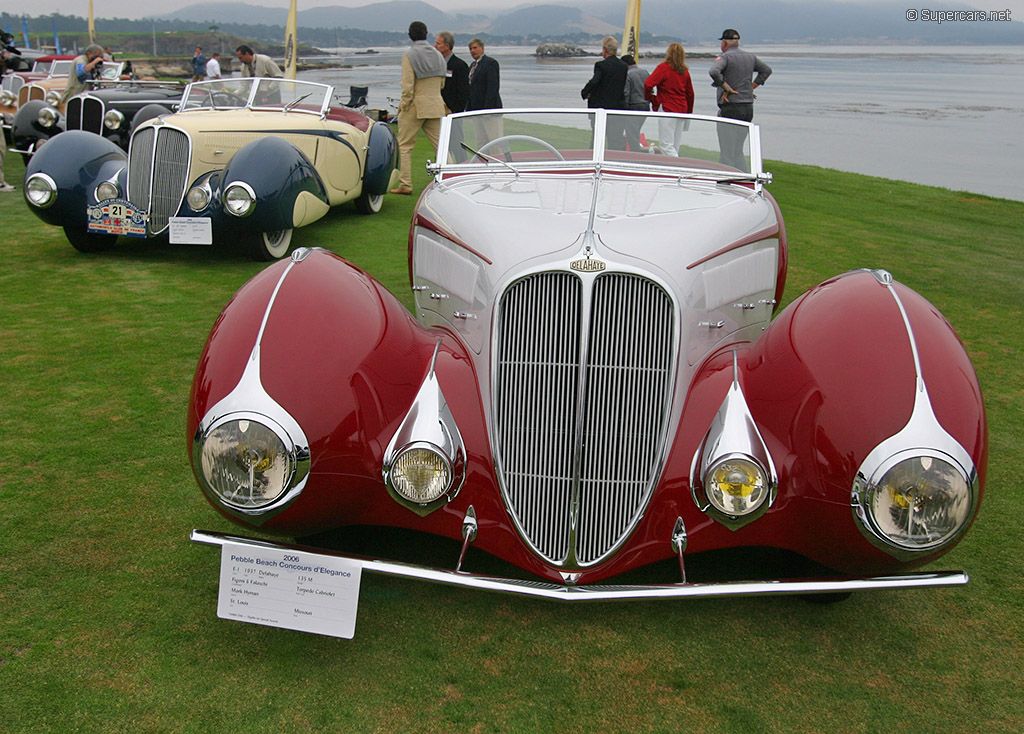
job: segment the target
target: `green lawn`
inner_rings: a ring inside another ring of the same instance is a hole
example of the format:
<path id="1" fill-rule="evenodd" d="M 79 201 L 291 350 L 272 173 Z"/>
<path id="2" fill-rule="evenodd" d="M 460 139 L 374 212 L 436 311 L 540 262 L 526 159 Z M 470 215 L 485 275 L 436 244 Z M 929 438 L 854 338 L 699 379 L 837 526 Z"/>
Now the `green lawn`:
<path id="1" fill-rule="evenodd" d="M 882 267 L 932 300 L 959 331 L 981 377 L 991 426 L 988 491 L 973 529 L 935 568 L 965 568 L 973 578 L 966 588 L 861 593 L 840 604 L 819 606 L 791 597 L 569 606 L 364 575 L 356 637 L 348 641 L 219 620 L 216 616 L 219 552 L 187 541 L 190 529 L 233 530 L 206 505 L 191 475 L 186 452 L 185 413 L 192 372 L 208 331 L 228 298 L 262 266 L 230 252 L 126 240 L 100 255 L 84 256 L 30 214 L 20 194 L 0 194 L 4 257 L 0 286 L 0 732 L 188 731 L 193 732 L 530 731 L 859 732 L 1024 732 L 1024 547 L 1022 310 L 1024 306 L 1024 204 L 792 164 L 771 163 L 774 193 L 787 219 L 792 253 L 786 300 L 833 274 L 857 267 Z M 406 259 L 408 221 L 416 197 L 388 197 L 381 215 L 361 218 L 348 205 L 295 235 L 296 245 L 327 247 L 372 272 L 409 304 Z M 17 156 L 7 156 L 6 178 L 20 187 L 24 168 Z M 426 183 L 424 144 L 416 156 L 416 191 Z"/>

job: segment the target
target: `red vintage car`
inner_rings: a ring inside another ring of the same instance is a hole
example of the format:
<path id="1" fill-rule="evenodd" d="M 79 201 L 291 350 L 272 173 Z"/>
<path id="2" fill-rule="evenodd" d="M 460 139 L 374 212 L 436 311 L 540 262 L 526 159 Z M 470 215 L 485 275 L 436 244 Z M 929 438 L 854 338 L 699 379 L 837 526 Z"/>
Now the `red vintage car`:
<path id="1" fill-rule="evenodd" d="M 985 476 L 987 437 L 983 400 L 969 357 L 949 324 L 929 302 L 879 269 L 842 273 L 803 294 L 779 313 L 788 260 L 784 222 L 763 172 L 757 126 L 719 118 L 589 110 L 507 110 L 446 117 L 433 181 L 420 198 L 409 232 L 410 279 L 417 307 L 412 315 L 372 277 L 327 250 L 301 249 L 248 282 L 228 304 L 212 330 L 195 374 L 188 415 L 192 467 L 206 499 L 225 517 L 264 534 L 299 537 L 354 525 L 401 527 L 446 536 L 504 559 L 537 577 L 527 580 L 470 574 L 459 557 L 446 569 L 407 565 L 397 560 L 362 559 L 363 569 L 472 587 L 571 600 L 830 592 L 967 583 L 964 572 L 911 572 L 943 555 L 961 539 L 978 511 Z M 833 570 L 819 577 L 759 579 L 693 583 L 686 579 L 686 560 L 694 554 L 733 548 L 780 548 Z M 679 560 L 679 581 L 626 586 L 607 582 L 626 571 L 674 558 Z M 678 124 L 678 149 L 658 146 L 658 122 Z M 197 529 L 192 539 L 213 544 L 257 542 Z"/>

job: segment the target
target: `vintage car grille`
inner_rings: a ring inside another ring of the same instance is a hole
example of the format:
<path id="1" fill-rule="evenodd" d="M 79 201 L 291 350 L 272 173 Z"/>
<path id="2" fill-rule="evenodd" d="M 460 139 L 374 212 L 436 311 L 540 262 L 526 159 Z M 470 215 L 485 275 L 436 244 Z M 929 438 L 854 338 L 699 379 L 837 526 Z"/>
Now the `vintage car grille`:
<path id="1" fill-rule="evenodd" d="M 11 92 L 13 94 L 17 94 L 26 82 L 20 76 L 12 75 L 5 75 L 2 80 L 2 84 L 0 84 L 0 89 Z"/>
<path id="2" fill-rule="evenodd" d="M 128 198 L 131 203 L 149 213 L 148 229 L 151 234 L 162 232 L 169 224 L 169 218 L 175 215 L 180 207 L 188 181 L 190 149 L 188 136 L 183 131 L 161 126 L 140 128 L 132 138 L 129 149 L 128 184 Z"/>
<path id="3" fill-rule="evenodd" d="M 540 273 L 515 282 L 500 299 L 496 352 L 495 429 L 499 476 L 510 510 L 526 539 L 546 561 L 567 567 L 579 567 L 598 562 L 625 539 L 642 513 L 661 468 L 666 438 L 674 358 L 674 308 L 668 294 L 654 282 L 639 276 L 611 273 L 596 277 L 589 295 L 582 280 L 570 273 Z"/>
<path id="4" fill-rule="evenodd" d="M 101 100 L 87 96 L 76 96 L 68 101 L 66 107 L 66 129 L 78 129 L 99 134 L 103 133 L 104 104 Z"/>

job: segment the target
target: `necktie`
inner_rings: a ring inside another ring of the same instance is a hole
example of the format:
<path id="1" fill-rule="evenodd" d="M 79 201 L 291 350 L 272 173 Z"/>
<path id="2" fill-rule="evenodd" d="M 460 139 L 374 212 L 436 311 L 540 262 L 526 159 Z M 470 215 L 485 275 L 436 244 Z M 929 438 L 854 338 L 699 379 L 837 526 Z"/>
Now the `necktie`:
<path id="1" fill-rule="evenodd" d="M 474 60 L 470 67 L 469 72 L 469 81 L 471 84 L 474 76 L 478 61 Z"/>

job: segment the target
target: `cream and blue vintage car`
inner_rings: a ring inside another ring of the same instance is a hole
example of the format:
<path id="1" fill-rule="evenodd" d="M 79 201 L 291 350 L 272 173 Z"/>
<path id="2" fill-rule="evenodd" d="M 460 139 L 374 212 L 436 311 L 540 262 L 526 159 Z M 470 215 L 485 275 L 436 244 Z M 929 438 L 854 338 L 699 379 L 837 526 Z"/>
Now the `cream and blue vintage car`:
<path id="1" fill-rule="evenodd" d="M 397 144 L 390 128 L 342 106 L 332 106 L 334 87 L 305 81 L 262 78 L 243 78 L 193 83 L 186 88 L 177 113 L 148 120 L 133 131 L 127 154 L 115 143 L 90 133 L 71 130 L 56 137 L 40 149 L 26 168 L 25 197 L 31 209 L 46 223 L 61 226 L 71 244 L 82 252 L 95 252 L 110 246 L 119 236 L 146 237 L 167 236 L 172 244 L 243 245 L 255 259 L 275 260 L 288 254 L 293 230 L 320 219 L 333 207 L 352 201 L 361 214 L 378 212 L 397 164 Z"/>

